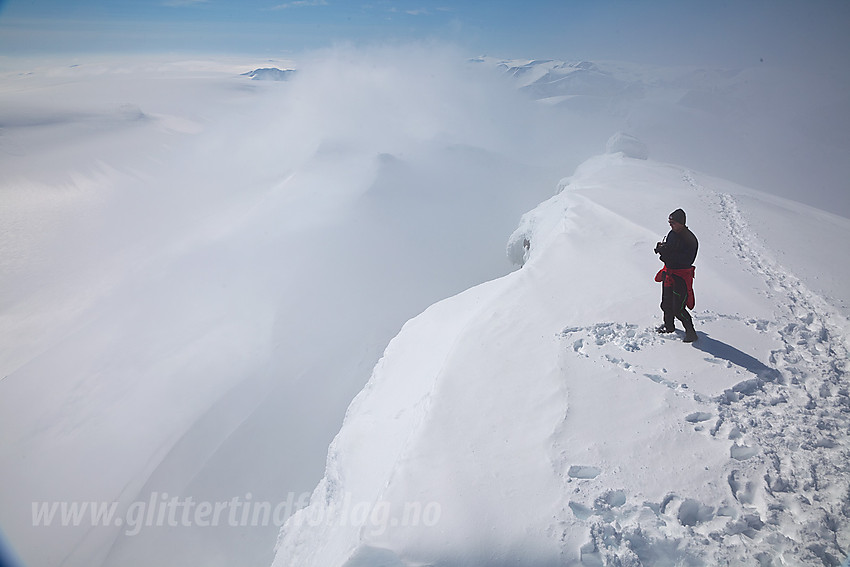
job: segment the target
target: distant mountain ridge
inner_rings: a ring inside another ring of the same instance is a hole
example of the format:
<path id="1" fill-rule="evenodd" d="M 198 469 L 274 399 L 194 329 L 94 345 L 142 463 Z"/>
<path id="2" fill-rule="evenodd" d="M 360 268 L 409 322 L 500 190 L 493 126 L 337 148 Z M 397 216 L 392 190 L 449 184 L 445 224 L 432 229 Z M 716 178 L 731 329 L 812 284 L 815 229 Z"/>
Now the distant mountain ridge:
<path id="1" fill-rule="evenodd" d="M 275 67 L 269 68 L 259 68 L 249 72 L 243 73 L 242 76 L 247 76 L 254 80 L 279 81 L 288 81 L 296 74 L 296 70 L 292 69 L 288 69 L 282 70 Z"/>
<path id="2" fill-rule="evenodd" d="M 589 129 L 591 122 L 611 124 L 611 131 L 623 131 L 644 141 L 655 159 L 697 169 L 769 193 L 796 200 L 850 218 L 850 193 L 838 190 L 850 175 L 850 161 L 843 158 L 850 152 L 850 115 L 846 111 L 847 88 L 838 72 L 833 76 L 818 75 L 808 69 L 773 67 L 758 61 L 747 67 L 676 66 L 672 67 L 614 61 L 566 61 L 554 59 L 501 59 L 482 55 L 470 61 L 500 70 L 514 81 L 518 89 L 543 104 L 550 104 L 571 113 L 589 126 L 587 133 L 580 131 L 569 135 L 592 135 Z"/>

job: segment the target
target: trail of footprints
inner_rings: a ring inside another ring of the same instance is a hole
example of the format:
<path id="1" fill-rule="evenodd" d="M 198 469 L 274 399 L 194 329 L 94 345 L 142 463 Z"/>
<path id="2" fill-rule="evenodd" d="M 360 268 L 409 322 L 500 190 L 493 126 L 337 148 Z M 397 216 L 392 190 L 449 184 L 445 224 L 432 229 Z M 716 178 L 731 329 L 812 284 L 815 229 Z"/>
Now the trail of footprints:
<path id="1" fill-rule="evenodd" d="M 779 372 L 780 380 L 758 384 L 758 390 L 752 395 L 720 405 L 720 418 L 727 421 L 762 448 L 761 456 L 744 469 L 733 471 L 737 477 L 756 478 L 766 504 L 767 525 L 789 525 L 794 543 L 802 546 L 792 556 L 809 564 L 838 565 L 850 552 L 850 387 L 847 375 L 847 343 L 848 321 L 769 256 L 752 233 L 732 196 L 706 190 L 691 178 L 685 180 L 717 203 L 740 259 L 765 281 L 777 310 L 777 332 L 784 347 L 772 351 L 769 362 Z"/>
<path id="2" fill-rule="evenodd" d="M 725 562 L 770 566 L 793 564 L 836 566 L 850 553 L 850 388 L 847 377 L 847 322 L 792 275 L 773 262 L 755 242 L 732 196 L 707 191 L 728 225 L 736 254 L 764 279 L 777 306 L 777 318 L 771 322 L 703 311 L 695 319 L 702 324 L 725 318 L 778 337 L 781 346 L 770 353 L 768 373 L 754 374 L 718 396 L 707 397 L 670 376 L 664 368 L 643 368 L 634 354 L 667 341 L 651 328 L 612 322 L 564 329 L 559 336 L 576 356 L 593 357 L 684 394 L 690 394 L 706 408 L 682 417 L 687 423 L 721 441 L 730 443 L 730 458 L 724 482 L 728 485 L 728 499 L 718 503 L 704 503 L 671 493 L 661 502 L 633 502 L 623 490 L 602 489 L 598 481 L 606 472 L 590 464 L 573 464 L 566 470 L 567 482 L 581 498 L 571 498 L 568 505 L 575 519 L 590 523 L 589 541 L 580 549 L 581 565 L 651 565 L 677 556 L 683 564 Z M 580 485 L 599 491 L 590 504 Z M 706 363 L 729 367 L 731 362 L 707 356 Z M 688 173 L 684 179 L 696 189 L 704 191 Z"/>
<path id="3" fill-rule="evenodd" d="M 666 368 L 648 368 L 635 361 L 629 354 L 655 346 L 669 340 L 650 327 L 641 328 L 637 324 L 606 322 L 584 327 L 568 327 L 561 332 L 560 336 L 576 354 L 586 357 L 599 356 L 608 363 L 639 375 L 674 390 L 681 391 L 689 391 L 688 384 L 679 382 L 670 377 Z M 722 318 L 742 321 L 741 317 L 719 314 L 706 311 L 695 317 L 695 322 L 702 323 Z M 763 332 L 771 326 L 769 322 L 761 320 L 749 320 L 744 323 Z M 730 368 L 734 365 L 729 361 L 708 356 L 703 359 L 709 363 Z M 703 402 L 711 402 L 710 397 L 699 393 L 694 393 L 695 400 Z M 623 354 L 611 354 L 610 349 L 603 348 L 607 345 L 612 345 L 621 349 Z M 735 389 L 747 389 L 746 384 L 735 385 Z"/>
<path id="4" fill-rule="evenodd" d="M 586 493 L 568 501 L 574 518 L 590 523 L 590 540 L 580 551 L 582 565 L 651 565 L 673 553 L 696 561 L 728 559 L 766 566 L 798 561 L 808 564 L 838 565 L 848 552 L 850 517 L 850 455 L 847 439 L 850 428 L 850 405 L 845 374 L 846 355 L 836 355 L 842 345 L 829 343 L 829 333 L 821 330 L 816 316 L 776 322 L 705 312 L 695 317 L 699 324 L 724 318 L 780 337 L 782 346 L 771 353 L 769 363 L 776 374 L 747 378 L 714 398 L 691 390 L 687 384 L 676 380 L 663 368 L 647 368 L 636 362 L 636 352 L 661 346 L 666 340 L 651 329 L 628 323 L 605 323 L 564 329 L 559 336 L 576 356 L 593 357 L 685 395 L 691 395 L 706 408 L 681 417 L 686 423 L 722 442 L 729 442 L 728 502 L 706 503 L 672 493 L 662 502 L 631 502 L 624 490 L 601 489 L 589 505 Z M 591 464 L 574 464 L 567 466 L 568 483 L 584 484 L 604 475 L 605 471 Z M 732 363 L 706 356 L 705 363 L 726 367 Z M 796 522 L 802 508 L 805 518 L 821 518 Z"/>
<path id="5" fill-rule="evenodd" d="M 630 372 L 685 395 L 691 396 L 709 409 L 713 406 L 724 405 L 762 391 L 767 380 L 759 376 L 745 379 L 719 395 L 714 397 L 692 390 L 687 383 L 675 380 L 665 368 L 645 367 L 628 354 L 653 348 L 668 340 L 650 327 L 642 328 L 635 324 L 607 322 L 583 327 L 569 327 L 560 332 L 560 337 L 575 354 L 588 358 L 595 357 L 609 364 Z M 740 316 L 719 314 L 705 311 L 695 317 L 695 321 L 699 324 L 720 319 L 734 320 L 763 332 L 774 330 L 776 325 L 766 320 L 744 319 Z M 717 421 L 710 430 L 711 436 L 716 436 L 724 421 L 718 408 L 713 411 L 699 411 L 683 416 L 684 420 L 694 425 L 697 430 L 703 430 L 705 423 L 717 417 Z M 732 362 L 707 355 L 703 359 L 706 363 L 726 368 L 734 367 Z M 621 354 L 613 354 L 609 345 L 623 350 Z M 736 439 L 741 436 L 732 430 L 730 439 Z M 734 445 L 730 452 L 735 452 Z"/>

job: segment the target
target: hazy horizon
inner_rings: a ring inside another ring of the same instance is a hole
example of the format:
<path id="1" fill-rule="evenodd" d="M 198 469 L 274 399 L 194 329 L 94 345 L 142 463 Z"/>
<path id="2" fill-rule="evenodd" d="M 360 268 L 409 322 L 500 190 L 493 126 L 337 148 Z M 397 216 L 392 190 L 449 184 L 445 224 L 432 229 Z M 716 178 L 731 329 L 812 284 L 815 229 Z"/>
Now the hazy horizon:
<path id="1" fill-rule="evenodd" d="M 510 58 L 609 59 L 667 65 L 701 65 L 744 66 L 760 63 L 814 67 L 847 71 L 843 59 L 850 45 L 846 31 L 850 25 L 850 4 L 837 0 L 807 2 L 762 0 L 744 3 L 684 1 L 629 2 L 624 0 L 608 2 L 581 1 L 487 2 L 481 0 L 446 4 L 429 0 L 358 4 L 325 0 L 248 0 L 163 0 L 151 2 L 109 2 L 105 0 L 86 0 L 71 3 L 52 0 L 9 0 L 0 3 L 0 52 L 5 56 L 150 52 L 232 53 L 278 57 L 342 43 L 361 45 L 417 41 L 451 42 L 473 54 Z"/>
<path id="2" fill-rule="evenodd" d="M 112 528 L 34 530 L 28 515 L 32 501 L 134 501 L 156 492 L 221 502 L 250 492 L 258 500 L 312 489 L 320 478 L 329 443 L 384 348 L 405 322 L 435 302 L 511 271 L 504 245 L 523 214 L 556 191 L 559 182 L 623 131 L 645 144 L 649 158 L 818 207 L 844 218 L 814 215 L 842 227 L 850 221 L 850 128 L 849 3 L 845 2 L 582 2 L 375 2 L 353 5 L 324 0 L 265 1 L 167 0 L 148 2 L 0 0 L 0 314 L 4 321 L 0 362 L 2 530 L 28 557 L 64 560 L 66 565 L 200 563 L 217 554 L 268 565 L 276 531 L 154 531 L 128 539 Z M 485 54 L 498 59 L 591 60 L 600 64 L 569 77 L 575 67 L 504 69 L 470 59 Z M 261 66 L 297 67 L 292 81 L 263 83 L 240 75 Z M 792 226 L 786 236 L 817 260 L 832 253 L 817 233 L 796 234 Z M 662 232 L 668 212 L 682 204 L 647 197 Z M 523 76 L 552 79 L 524 89 Z"/>

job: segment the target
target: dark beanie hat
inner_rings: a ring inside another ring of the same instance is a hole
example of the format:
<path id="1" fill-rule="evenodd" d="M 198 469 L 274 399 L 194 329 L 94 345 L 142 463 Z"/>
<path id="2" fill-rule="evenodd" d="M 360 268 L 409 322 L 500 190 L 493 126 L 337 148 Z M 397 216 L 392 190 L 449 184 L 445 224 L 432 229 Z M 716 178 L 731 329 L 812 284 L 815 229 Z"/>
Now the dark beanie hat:
<path id="1" fill-rule="evenodd" d="M 670 219 L 680 224 L 685 225 L 686 223 L 686 215 L 684 211 L 680 208 L 674 211 L 669 215 L 669 219 Z"/>

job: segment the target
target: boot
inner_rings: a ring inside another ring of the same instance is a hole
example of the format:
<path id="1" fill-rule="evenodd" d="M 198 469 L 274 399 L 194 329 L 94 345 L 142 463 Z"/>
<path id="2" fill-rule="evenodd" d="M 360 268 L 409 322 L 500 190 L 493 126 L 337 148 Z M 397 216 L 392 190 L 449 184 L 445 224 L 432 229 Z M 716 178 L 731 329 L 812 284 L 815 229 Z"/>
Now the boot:
<path id="1" fill-rule="evenodd" d="M 685 336 L 683 342 L 687 343 L 691 343 L 697 340 L 698 337 L 692 322 L 686 325 L 685 332 L 686 330 Z"/>
<path id="2" fill-rule="evenodd" d="M 673 333 L 675 330 L 675 317 L 664 313 L 664 324 L 656 328 L 656 331 L 660 333 Z"/>

